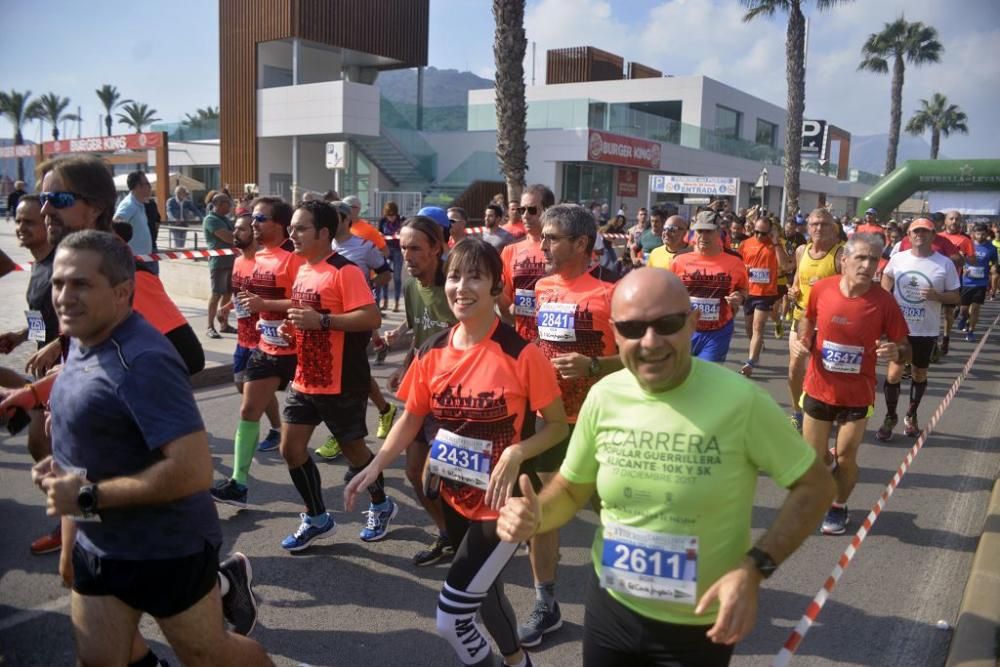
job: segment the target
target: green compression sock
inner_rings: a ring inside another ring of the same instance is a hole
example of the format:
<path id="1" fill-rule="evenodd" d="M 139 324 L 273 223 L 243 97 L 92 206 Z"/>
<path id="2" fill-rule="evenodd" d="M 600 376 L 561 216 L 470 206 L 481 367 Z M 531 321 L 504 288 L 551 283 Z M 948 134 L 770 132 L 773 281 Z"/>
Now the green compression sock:
<path id="1" fill-rule="evenodd" d="M 234 446 L 234 464 L 233 479 L 246 487 L 249 469 L 258 445 L 258 440 L 260 428 L 259 421 L 249 421 L 241 419 L 236 430 Z"/>

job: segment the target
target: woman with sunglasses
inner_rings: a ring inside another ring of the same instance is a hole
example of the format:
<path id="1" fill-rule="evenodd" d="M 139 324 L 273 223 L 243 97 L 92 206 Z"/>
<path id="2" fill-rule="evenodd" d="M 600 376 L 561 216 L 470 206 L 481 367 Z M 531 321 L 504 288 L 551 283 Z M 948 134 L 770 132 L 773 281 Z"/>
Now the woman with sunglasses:
<path id="1" fill-rule="evenodd" d="M 496 533 L 498 511 L 516 491 L 521 465 L 556 444 L 567 432 L 565 412 L 552 366 L 537 347 L 526 342 L 496 316 L 496 302 L 501 290 L 502 265 L 497 250 L 480 238 L 465 238 L 450 252 L 445 271 L 445 296 L 459 324 L 428 339 L 406 373 L 398 395 L 406 401 L 406 412 L 393 428 L 375 459 L 351 481 L 344 493 L 348 512 L 359 494 L 412 442 L 428 416 L 439 426 L 431 444 L 428 468 L 434 481 L 426 484 L 431 494 L 441 493 L 449 537 L 457 550 L 438 600 L 437 631 L 451 644 L 463 665 L 494 665 L 486 631 L 498 646 L 506 665 L 532 665 L 531 660 L 519 645 L 515 616 L 498 578 L 518 545 L 501 542 Z M 536 411 L 544 418 L 545 426 L 532 436 L 531 417 Z"/>

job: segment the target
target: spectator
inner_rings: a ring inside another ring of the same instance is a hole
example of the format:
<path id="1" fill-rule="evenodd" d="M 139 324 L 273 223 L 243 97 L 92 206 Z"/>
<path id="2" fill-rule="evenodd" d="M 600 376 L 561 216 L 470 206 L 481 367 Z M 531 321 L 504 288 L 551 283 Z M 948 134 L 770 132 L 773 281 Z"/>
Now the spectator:
<path id="1" fill-rule="evenodd" d="M 402 266 L 403 262 L 400 241 L 397 236 L 405 220 L 399 214 L 398 206 L 395 202 L 389 201 L 384 205 L 381 218 L 377 228 L 385 240 L 389 251 L 388 257 L 393 276 L 394 303 L 393 312 L 399 312 L 400 295 L 402 290 Z M 382 310 L 387 309 L 388 293 L 388 284 L 378 287 L 377 299 L 381 302 Z"/>
<path id="2" fill-rule="evenodd" d="M 24 181 L 18 180 L 14 182 L 14 189 L 8 196 L 7 202 L 6 217 L 7 221 L 10 221 L 18 205 L 20 198 L 26 194 L 25 185 Z"/>
<path id="3" fill-rule="evenodd" d="M 238 331 L 228 324 L 228 304 L 232 296 L 231 277 L 234 261 L 234 255 L 210 257 L 208 262 L 211 282 L 211 294 L 208 305 L 208 320 L 207 337 L 215 339 L 221 338 L 220 333 L 234 334 Z M 212 210 L 203 220 L 203 227 L 206 245 L 210 250 L 220 250 L 233 248 L 233 238 L 234 224 L 228 217 L 231 207 L 231 198 L 223 193 L 216 193 L 211 202 Z M 221 325 L 220 331 L 215 329 L 216 320 Z"/>
<path id="4" fill-rule="evenodd" d="M 173 227 L 188 227 L 190 223 L 200 221 L 201 216 L 190 196 L 190 192 L 183 186 L 179 185 L 175 188 L 175 196 L 167 200 L 167 219 Z M 186 230 L 171 230 L 172 248 L 184 248 L 186 241 Z"/>
<path id="5" fill-rule="evenodd" d="M 150 234 L 148 220 L 145 209 L 145 204 L 151 193 L 151 187 L 145 173 L 137 170 L 128 174 L 127 179 L 127 185 L 129 192 L 120 202 L 114 214 L 113 222 L 127 223 L 132 229 L 132 234 L 128 244 L 136 255 L 149 255 L 152 251 L 152 238 Z"/>

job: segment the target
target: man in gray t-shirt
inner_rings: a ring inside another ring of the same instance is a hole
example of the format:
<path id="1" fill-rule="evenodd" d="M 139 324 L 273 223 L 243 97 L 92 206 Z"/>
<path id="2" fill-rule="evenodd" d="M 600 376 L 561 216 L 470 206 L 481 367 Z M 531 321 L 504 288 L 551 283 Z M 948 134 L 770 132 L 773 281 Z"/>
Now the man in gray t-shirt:
<path id="1" fill-rule="evenodd" d="M 484 214 L 484 225 L 486 229 L 482 236 L 483 240 L 491 244 L 499 252 L 507 245 L 515 241 L 515 237 L 510 233 L 498 225 L 503 217 L 503 210 L 499 205 L 491 204 L 486 207 Z"/>

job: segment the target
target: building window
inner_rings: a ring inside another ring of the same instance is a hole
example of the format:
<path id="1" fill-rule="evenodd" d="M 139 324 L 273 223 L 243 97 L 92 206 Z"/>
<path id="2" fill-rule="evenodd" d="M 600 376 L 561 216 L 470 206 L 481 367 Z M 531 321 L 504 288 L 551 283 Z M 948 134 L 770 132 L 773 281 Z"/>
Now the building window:
<path id="1" fill-rule="evenodd" d="M 772 148 L 776 148 L 777 138 L 777 125 L 758 118 L 756 130 L 756 143 L 768 146 Z"/>
<path id="2" fill-rule="evenodd" d="M 717 104 L 716 111 L 716 132 L 721 136 L 736 139 L 740 139 L 740 128 L 742 121 L 742 113 L 732 109 Z"/>

